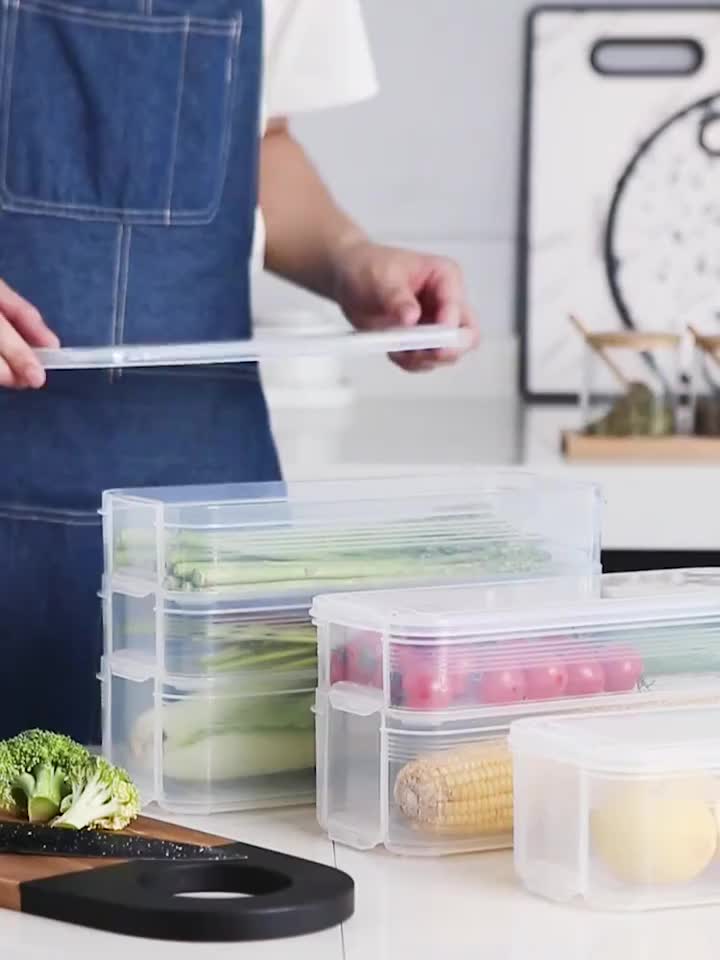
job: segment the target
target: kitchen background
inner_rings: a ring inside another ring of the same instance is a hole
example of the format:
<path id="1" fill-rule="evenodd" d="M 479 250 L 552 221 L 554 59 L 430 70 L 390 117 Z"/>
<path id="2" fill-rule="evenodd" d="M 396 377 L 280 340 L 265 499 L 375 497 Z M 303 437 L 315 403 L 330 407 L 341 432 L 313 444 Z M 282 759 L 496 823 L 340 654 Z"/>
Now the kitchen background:
<path id="1" fill-rule="evenodd" d="M 432 250 L 460 261 L 483 332 L 482 348 L 456 367 L 424 376 L 407 376 L 380 357 L 339 365 L 326 359 L 267 365 L 264 371 L 278 445 L 288 479 L 403 474 L 485 467 L 521 466 L 532 471 L 572 473 L 601 484 L 606 500 L 605 557 L 607 569 L 720 563 L 720 513 L 706 510 L 717 494 L 717 455 L 706 456 L 702 438 L 699 456 L 646 463 L 614 455 L 602 462 L 571 463 L 560 453 L 562 432 L 581 429 L 578 406 L 523 406 L 518 394 L 518 351 L 515 337 L 516 269 L 526 16 L 535 4 L 521 0 L 362 0 L 381 85 L 380 94 L 369 103 L 295 119 L 292 127 L 343 204 L 380 240 Z M 322 302 L 262 276 L 256 290 L 256 312 L 260 327 L 287 324 L 295 330 L 343 321 Z M 714 90 L 714 52 L 700 78 L 703 95 Z M 663 7 L 658 2 L 636 0 L 633 7 Z M 693 2 L 675 2 L 672 9 L 693 8 Z M 705 34 L 712 29 L 694 20 L 694 28 Z M 612 8 L 614 4 L 598 0 L 592 6 Z M 593 324 L 605 322 L 602 309 Z"/>
<path id="2" fill-rule="evenodd" d="M 534 3 L 521 0 L 362 0 L 381 85 L 381 93 L 371 102 L 296 119 L 292 127 L 345 207 L 379 239 L 445 254 L 460 262 L 486 339 L 483 349 L 460 367 L 428 377 L 406 377 L 378 358 L 348 370 L 357 394 L 384 395 L 397 393 L 445 396 L 509 396 L 515 393 L 514 299 L 525 16 Z M 255 299 L 259 313 L 316 305 L 311 298 L 263 277 Z M 657 2 L 637 0 L 637 6 L 658 6 Z M 611 0 L 599 0 L 598 6 L 612 6 Z"/>

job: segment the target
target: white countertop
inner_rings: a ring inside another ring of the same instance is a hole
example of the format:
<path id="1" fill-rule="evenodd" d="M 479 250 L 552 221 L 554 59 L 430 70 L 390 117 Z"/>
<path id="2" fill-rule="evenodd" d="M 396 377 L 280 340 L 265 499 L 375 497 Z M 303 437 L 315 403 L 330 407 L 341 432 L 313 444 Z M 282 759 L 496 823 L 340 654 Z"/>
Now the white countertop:
<path id="1" fill-rule="evenodd" d="M 52 953 L 79 960 L 194 960 L 250 957 L 254 960 L 476 960 L 696 960 L 717 960 L 720 906 L 639 914 L 596 914 L 579 907 L 558 906 L 529 896 L 515 883 L 510 853 L 487 854 L 443 859 L 399 859 L 383 852 L 361 853 L 332 845 L 318 830 L 312 809 L 303 809 L 187 820 L 188 825 L 330 864 L 334 862 L 356 880 L 357 913 L 344 927 L 303 938 L 255 944 L 223 944 L 205 945 L 144 940 L 109 934 L 0 910 L 0 941 L 3 958 L 46 960 Z"/>
<path id="2" fill-rule="evenodd" d="M 392 397 L 361 398 L 344 408 L 275 407 L 273 414 L 275 433 L 288 480 L 438 472 L 476 466 L 530 470 L 547 474 L 570 474 L 599 483 L 607 503 L 602 545 L 608 550 L 720 550 L 720 465 L 569 464 L 560 456 L 560 432 L 577 424 L 577 411 L 573 408 L 543 407 L 525 408 L 512 399 Z"/>

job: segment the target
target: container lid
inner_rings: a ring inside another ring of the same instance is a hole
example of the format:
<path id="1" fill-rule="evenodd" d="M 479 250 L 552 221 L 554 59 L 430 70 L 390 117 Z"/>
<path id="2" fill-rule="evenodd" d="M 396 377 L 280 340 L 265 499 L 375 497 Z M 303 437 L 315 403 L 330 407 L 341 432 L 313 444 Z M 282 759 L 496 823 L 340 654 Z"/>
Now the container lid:
<path id="1" fill-rule="evenodd" d="M 648 623 L 693 621 L 704 618 L 720 617 L 720 569 L 653 571 L 644 573 L 513 581 L 463 586 L 415 588 L 317 596 L 310 613 L 316 623 L 333 623 L 354 628 L 374 630 L 396 637 L 461 639 L 514 634 L 520 629 L 538 634 L 556 635 L 562 631 Z"/>
<path id="2" fill-rule="evenodd" d="M 246 340 L 175 344 L 120 345 L 36 350 L 36 357 L 47 370 L 71 370 L 187 366 L 249 363 L 272 359 L 299 357 L 314 357 L 327 355 L 349 357 L 437 349 L 462 349 L 468 342 L 468 334 L 465 330 L 429 325 L 421 325 L 410 329 L 404 328 L 373 332 L 343 332 L 328 334 L 293 336 L 269 335 Z"/>
<path id="3" fill-rule="evenodd" d="M 530 754 L 561 763 L 569 763 L 597 773 L 614 774 L 666 775 L 691 771 L 716 771 L 720 766 L 720 704 L 700 707 L 675 707 L 659 709 L 615 710 L 610 713 L 581 714 L 517 720 L 511 725 L 510 748 L 514 754 Z"/>
<path id="4" fill-rule="evenodd" d="M 595 483 L 568 477 L 545 476 L 515 469 L 495 470 L 470 468 L 459 471 L 440 472 L 424 475 L 396 475 L 349 479 L 197 485 L 117 489 L 105 490 L 103 512 L 109 512 L 109 502 L 118 498 L 129 501 L 159 503 L 174 507 L 187 507 L 222 515 L 218 524 L 227 528 L 226 509 L 233 506 L 244 506 L 256 524 L 273 521 L 286 530 L 288 520 L 303 520 L 303 514 L 296 512 L 290 515 L 282 508 L 286 505 L 312 507 L 320 517 L 327 515 L 328 509 L 337 504 L 345 507 L 345 514 L 368 526 L 378 525 L 383 518 L 377 511 L 387 502 L 391 503 L 391 517 L 402 513 L 400 506 L 405 503 L 408 513 L 417 513 L 418 504 L 424 512 L 432 509 L 432 516 L 465 518 L 471 513 L 482 512 L 490 521 L 503 507 L 508 497 L 563 498 L 573 494 L 581 494 L 599 502 L 599 487 Z M 373 504 L 369 515 L 366 504 Z"/>
<path id="5" fill-rule="evenodd" d="M 157 585 L 147 580 L 119 575 L 103 576 L 101 589 L 98 593 L 99 599 L 107 601 L 118 600 L 151 601 L 152 612 L 161 611 L 164 616 L 190 618 L 200 621 L 227 618 L 250 624 L 265 622 L 303 624 L 311 624 L 307 603 L 293 603 L 292 598 L 272 595 L 257 597 L 245 596 L 240 592 L 224 597 L 199 593 L 172 591 L 157 591 Z"/>
<path id="6" fill-rule="evenodd" d="M 164 671 L 153 653 L 130 649 L 117 650 L 103 656 L 99 676 L 103 678 L 118 678 L 135 683 L 144 683 L 152 681 L 161 686 L 164 696 L 172 697 L 180 695 L 211 699 L 220 698 L 249 697 L 285 693 L 302 693 L 315 690 L 317 683 L 317 672 L 315 668 L 301 670 L 272 668 L 239 670 L 205 675 L 189 675 Z"/>

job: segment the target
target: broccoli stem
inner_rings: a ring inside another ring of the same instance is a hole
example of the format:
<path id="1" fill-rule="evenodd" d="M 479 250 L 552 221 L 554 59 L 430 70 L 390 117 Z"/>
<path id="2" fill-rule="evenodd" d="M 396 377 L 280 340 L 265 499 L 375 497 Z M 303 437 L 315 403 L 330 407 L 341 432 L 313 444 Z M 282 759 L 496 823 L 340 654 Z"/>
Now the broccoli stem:
<path id="1" fill-rule="evenodd" d="M 17 777 L 14 784 L 14 790 L 15 796 L 23 795 L 27 806 L 28 819 L 33 823 L 46 823 L 58 815 L 63 798 L 69 791 L 64 773 L 50 764 L 39 764 L 30 772 L 26 772 Z"/>

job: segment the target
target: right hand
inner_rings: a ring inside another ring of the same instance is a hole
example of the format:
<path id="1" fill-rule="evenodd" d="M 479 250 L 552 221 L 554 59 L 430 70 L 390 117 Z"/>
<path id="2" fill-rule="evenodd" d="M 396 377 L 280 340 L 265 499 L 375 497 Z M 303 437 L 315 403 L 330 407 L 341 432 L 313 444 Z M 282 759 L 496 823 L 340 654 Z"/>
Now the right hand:
<path id="1" fill-rule="evenodd" d="M 45 324 L 38 310 L 8 286 L 0 279 L 0 387 L 19 389 L 31 388 L 36 389 L 43 387 L 46 380 L 45 370 L 34 355 L 32 348 L 58 348 L 60 344 L 58 338 Z"/>

